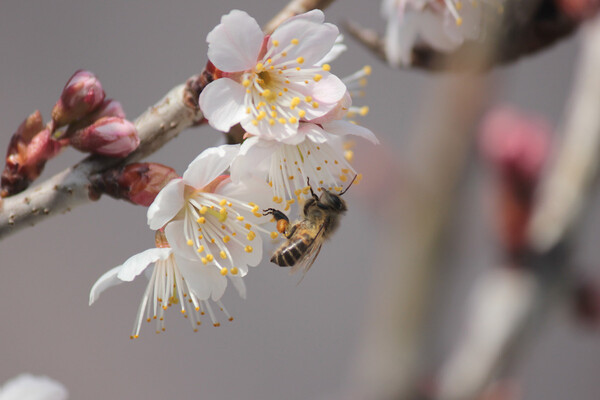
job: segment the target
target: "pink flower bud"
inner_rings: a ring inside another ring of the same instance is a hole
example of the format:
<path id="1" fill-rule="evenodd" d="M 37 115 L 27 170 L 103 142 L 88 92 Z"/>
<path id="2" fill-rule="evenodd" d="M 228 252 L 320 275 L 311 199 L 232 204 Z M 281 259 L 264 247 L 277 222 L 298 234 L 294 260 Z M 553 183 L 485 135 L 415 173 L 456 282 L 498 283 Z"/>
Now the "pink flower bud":
<path id="1" fill-rule="evenodd" d="M 600 9 L 600 0 L 557 0 L 558 5 L 561 10 L 570 17 L 576 20 L 590 19 L 596 15 Z"/>
<path id="2" fill-rule="evenodd" d="M 57 129 L 65 125 L 80 119 L 100 106 L 105 98 L 105 94 L 99 81 L 92 72 L 83 70 L 79 70 L 71 77 L 65 86 L 58 101 L 52 110 L 53 130 Z"/>
<path id="3" fill-rule="evenodd" d="M 123 167 L 109 170 L 101 174 L 95 175 L 89 179 L 92 183 L 91 196 L 97 198 L 103 193 L 107 194 L 114 198 L 127 200 L 137 205 L 149 206 L 163 187 L 171 180 L 178 177 L 174 169 L 164 165 L 155 163 L 134 163 Z"/>
<path id="4" fill-rule="evenodd" d="M 105 99 L 102 103 L 96 110 L 80 119 L 70 124 L 65 132 L 64 137 L 70 137 L 78 130 L 80 130 L 92 124 L 97 120 L 104 117 L 116 117 L 124 119 L 126 116 L 120 102 L 112 99 Z"/>
<path id="5" fill-rule="evenodd" d="M 547 122 L 540 118 L 527 115 L 509 107 L 503 107 L 491 111 L 484 119 L 481 128 L 481 146 L 483 154 L 502 172 L 516 175 L 520 178 L 532 182 L 537 180 L 548 155 L 549 149 L 549 139 L 552 130 Z"/>
<path id="6" fill-rule="evenodd" d="M 134 124 L 129 121 L 122 118 L 114 117 L 103 117 L 96 121 L 91 125 L 75 132 L 69 137 L 69 141 L 72 146 L 81 151 L 112 157 L 124 157 L 136 149 L 140 141 Z"/>
<path id="7" fill-rule="evenodd" d="M 12 137 L 7 151 L 5 168 L 1 177 L 1 187 L 0 196 L 5 197 L 18 193 L 26 189 L 42 172 L 47 160 L 57 155 L 63 147 L 63 143 L 52 140 L 50 131 L 43 128 L 43 122 L 40 112 L 36 111 L 26 119 L 19 127 Z"/>
<path id="8" fill-rule="evenodd" d="M 481 128 L 481 147 L 483 155 L 487 158 L 498 173 L 499 179 L 496 183 L 498 205 L 499 211 L 496 215 L 496 224 L 503 246 L 508 253 L 515 256 L 523 250 L 527 239 L 527 226 L 532 212 L 534 192 L 543 167 L 549 153 L 550 135 L 551 129 L 546 122 L 538 118 L 533 118 L 508 107 L 493 110 L 484 118 Z"/>

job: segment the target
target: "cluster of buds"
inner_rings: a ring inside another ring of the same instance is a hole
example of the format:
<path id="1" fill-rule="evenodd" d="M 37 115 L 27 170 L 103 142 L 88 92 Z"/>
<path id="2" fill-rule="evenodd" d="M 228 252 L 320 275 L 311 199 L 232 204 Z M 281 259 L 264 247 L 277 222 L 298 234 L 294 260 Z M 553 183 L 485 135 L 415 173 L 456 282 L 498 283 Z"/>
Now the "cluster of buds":
<path id="1" fill-rule="evenodd" d="M 64 145 L 64 141 L 56 141 L 52 139 L 50 130 L 44 127 L 42 117 L 39 111 L 36 111 L 24 120 L 12 137 L 7 150 L 5 169 L 2 173 L 1 182 L 1 196 L 6 197 L 20 192 L 28 187 L 30 183 L 36 179 L 43 171 L 46 161 L 58 154 Z"/>
<path id="2" fill-rule="evenodd" d="M 499 209 L 497 225 L 503 245 L 508 254 L 515 255 L 521 252 L 525 246 L 527 225 L 531 216 L 534 195 L 541 173 L 549 152 L 551 128 L 546 122 L 538 118 L 525 115 L 511 108 L 505 107 L 493 110 L 484 118 L 481 129 L 481 146 L 483 155 L 491 164 L 498 177 L 499 203 Z"/>
<path id="3" fill-rule="evenodd" d="M 47 161 L 57 155 L 64 146 L 70 145 L 81 151 L 112 157 L 124 157 L 136 149 L 140 142 L 135 126 L 125 119 L 125 114 L 119 102 L 105 98 L 105 93 L 99 81 L 91 72 L 79 70 L 69 79 L 52 111 L 52 120 L 45 126 L 39 110 L 25 119 L 11 138 L 6 157 L 6 164 L 2 176 L 0 193 L 2 197 L 13 195 L 26 189 L 42 172 Z M 68 125 L 66 132 L 56 130 Z"/>
<path id="4" fill-rule="evenodd" d="M 111 99 L 105 99 L 105 93 L 98 79 L 90 71 L 78 70 L 69 80 L 63 90 L 60 98 L 53 108 L 51 128 L 55 138 L 67 138 L 70 144 L 78 150 L 111 157 L 125 157 L 139 146 L 139 139 L 135 126 L 125 118 L 125 114 L 119 102 Z M 65 125 L 69 125 L 65 133 L 54 132 Z"/>

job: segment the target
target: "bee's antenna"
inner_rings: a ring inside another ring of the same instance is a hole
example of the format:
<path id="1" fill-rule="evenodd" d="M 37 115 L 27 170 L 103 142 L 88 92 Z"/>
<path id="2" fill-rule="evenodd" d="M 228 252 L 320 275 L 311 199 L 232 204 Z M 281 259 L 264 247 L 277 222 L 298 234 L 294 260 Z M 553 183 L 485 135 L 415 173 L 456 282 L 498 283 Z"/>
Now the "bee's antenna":
<path id="1" fill-rule="evenodd" d="M 310 186 L 309 177 L 307 177 L 307 185 L 309 186 L 312 197 L 316 199 L 317 201 L 318 199 L 318 197 L 314 192 L 311 185 Z"/>
<path id="2" fill-rule="evenodd" d="M 352 185 L 355 180 L 356 180 L 357 176 L 356 174 L 348 186 L 343 191 L 339 193 L 340 196 L 344 194 Z"/>

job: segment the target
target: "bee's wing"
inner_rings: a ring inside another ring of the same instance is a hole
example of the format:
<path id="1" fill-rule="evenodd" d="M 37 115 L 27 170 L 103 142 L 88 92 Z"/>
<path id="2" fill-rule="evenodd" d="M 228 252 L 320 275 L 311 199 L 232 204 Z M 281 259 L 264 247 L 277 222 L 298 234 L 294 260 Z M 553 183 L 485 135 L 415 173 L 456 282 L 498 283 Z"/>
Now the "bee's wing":
<path id="1" fill-rule="evenodd" d="M 310 244 L 308 249 L 304 256 L 294 265 L 290 271 L 290 274 L 293 274 L 301 269 L 303 272 L 302 277 L 298 283 L 298 284 L 303 280 L 304 276 L 314 263 L 321 249 L 324 240 L 323 237 L 324 225 L 322 225 L 317 233 L 317 234 Z"/>

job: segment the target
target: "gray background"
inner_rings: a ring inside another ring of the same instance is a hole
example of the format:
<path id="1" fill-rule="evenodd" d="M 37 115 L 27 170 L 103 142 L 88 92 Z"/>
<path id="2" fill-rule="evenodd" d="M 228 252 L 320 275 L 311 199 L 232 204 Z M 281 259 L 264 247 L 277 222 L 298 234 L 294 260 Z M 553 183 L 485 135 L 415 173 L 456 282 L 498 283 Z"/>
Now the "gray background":
<path id="1" fill-rule="evenodd" d="M 0 382 L 23 372 L 46 374 L 66 384 L 73 399 L 135 398 L 278 399 L 320 399 L 344 390 L 361 336 L 371 276 L 378 266 L 371 264 L 379 230 L 370 203 L 390 182 L 384 182 L 373 172 L 348 197 L 350 210 L 339 233 L 324 248 L 315 265 L 301 285 L 284 271 L 265 262 L 247 276 L 248 300 L 242 301 L 230 290 L 223 299 L 236 320 L 217 329 L 204 325 L 196 335 L 175 310 L 167 314 L 167 334 L 155 335 L 153 327 L 143 326 L 140 339 L 131 342 L 129 335 L 145 283 L 144 279 L 108 290 L 92 308 L 87 306 L 90 286 L 103 272 L 153 244 L 153 234 L 146 228 L 144 208 L 105 198 L 7 238 L 0 243 L 1 264 L 0 293 Z M 233 8 L 245 9 L 263 24 L 287 2 L 280 0 L 244 0 L 147 2 L 143 1 L 1 1 L 0 6 L 0 148 L 5 148 L 13 131 L 30 112 L 39 108 L 46 119 L 67 78 L 80 67 L 97 73 L 109 97 L 119 99 L 132 120 L 174 86 L 202 69 L 206 60 L 205 35 L 218 23 L 220 16 Z M 600 344 L 595 332 L 574 325 L 567 312 L 555 313 L 523 357 L 516 373 L 526 399 L 600 399 Z M 453 221 L 454 231 L 442 264 L 447 280 L 440 290 L 445 306 L 439 310 L 437 359 L 442 359 L 461 330 L 462 302 L 474 278 L 494 263 L 495 255 L 486 211 L 483 168 L 473 160 Z M 414 114 L 424 110 L 424 92 L 437 78 L 418 71 L 393 71 L 373 58 L 349 39 L 350 50 L 334 63 L 334 71 L 342 77 L 368 63 L 374 67 L 366 97 L 356 102 L 371 106 L 371 113 L 363 120 L 387 147 L 376 149 L 361 141 L 357 168 L 375 172 L 381 151 L 392 159 L 402 159 Z M 499 101 L 512 101 L 526 109 L 545 114 L 555 123 L 561 115 L 577 51 L 576 40 L 567 41 L 551 50 L 496 72 Z M 222 140 L 209 126 L 185 132 L 150 159 L 173 166 L 180 174 L 201 150 Z M 330 23 L 349 18 L 383 31 L 378 2 L 371 0 L 338 0 L 325 14 Z M 597 236 L 600 214 L 590 215 L 578 248 L 580 268 L 594 269 L 598 257 Z M 45 178 L 82 158 L 71 148 L 48 165 Z"/>

